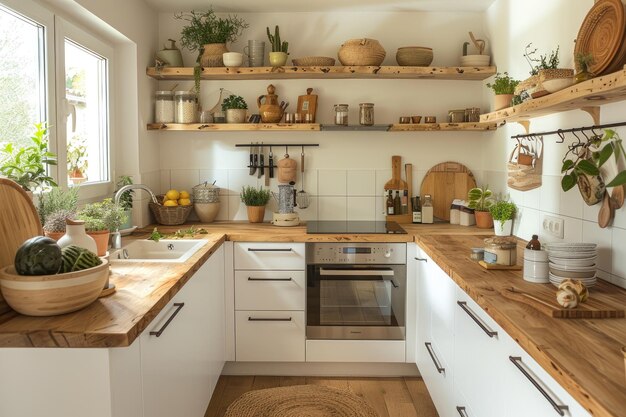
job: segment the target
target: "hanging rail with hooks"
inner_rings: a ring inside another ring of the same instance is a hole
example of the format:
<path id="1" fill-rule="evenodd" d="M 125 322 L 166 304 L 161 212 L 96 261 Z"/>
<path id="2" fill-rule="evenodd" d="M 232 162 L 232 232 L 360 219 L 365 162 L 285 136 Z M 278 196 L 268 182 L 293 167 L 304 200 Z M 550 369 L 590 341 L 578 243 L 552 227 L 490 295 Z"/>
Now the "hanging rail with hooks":
<path id="1" fill-rule="evenodd" d="M 289 144 L 284 143 L 280 144 L 274 143 L 248 143 L 244 144 L 237 144 L 234 146 L 239 147 L 248 147 L 252 146 L 261 147 L 318 147 L 321 145 L 317 144 L 295 144 L 287 143 Z"/>
<path id="2" fill-rule="evenodd" d="M 520 134 L 512 136 L 511 135 L 511 139 L 531 138 L 534 137 L 543 136 L 558 135 L 561 139 L 556 143 L 563 143 L 565 138 L 564 139 L 564 134 L 569 133 L 573 133 L 580 132 L 584 134 L 585 131 L 589 131 L 595 136 L 597 136 L 596 130 L 611 128 L 615 127 L 626 126 L 626 122 L 619 122 L 615 123 L 597 125 L 586 127 L 575 128 L 569 129 L 561 129 L 550 131 L 536 133 Z"/>

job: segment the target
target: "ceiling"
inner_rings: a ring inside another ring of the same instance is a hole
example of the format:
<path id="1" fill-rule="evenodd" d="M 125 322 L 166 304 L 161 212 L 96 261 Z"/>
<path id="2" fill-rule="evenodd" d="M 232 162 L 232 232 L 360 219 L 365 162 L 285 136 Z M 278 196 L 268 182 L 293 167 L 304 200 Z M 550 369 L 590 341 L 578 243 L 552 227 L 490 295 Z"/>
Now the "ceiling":
<path id="1" fill-rule="evenodd" d="M 384 11 L 388 12 L 409 11 L 484 11 L 496 0 L 317 0 L 313 1 L 297 0 L 178 0 L 144 0 L 150 5 L 160 12 L 171 12 L 195 10 L 206 10 L 211 4 L 216 12 L 224 12 L 240 13 L 251 12 L 316 12 L 339 11 Z"/>

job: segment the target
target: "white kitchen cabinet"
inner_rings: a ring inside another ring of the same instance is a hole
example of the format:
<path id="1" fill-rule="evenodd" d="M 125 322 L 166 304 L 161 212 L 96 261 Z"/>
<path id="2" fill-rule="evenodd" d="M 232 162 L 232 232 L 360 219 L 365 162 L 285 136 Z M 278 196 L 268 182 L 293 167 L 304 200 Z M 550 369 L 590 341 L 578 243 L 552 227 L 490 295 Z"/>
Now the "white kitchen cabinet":
<path id="1" fill-rule="evenodd" d="M 269 271 L 250 270 L 248 271 L 235 271 L 235 310 L 305 310 L 305 271 Z"/>
<path id="2" fill-rule="evenodd" d="M 249 242 L 236 242 L 234 246 L 235 270 L 304 270 L 305 262 L 305 247 L 304 243 L 271 243 Z"/>
<path id="3" fill-rule="evenodd" d="M 143 390 L 144 417 L 168 417 L 174 415 L 183 415 L 187 417 L 203 417 L 223 364 L 224 350 L 224 323 L 223 302 L 224 290 L 223 250 L 221 247 L 191 278 L 140 336 L 141 358 L 141 371 Z"/>

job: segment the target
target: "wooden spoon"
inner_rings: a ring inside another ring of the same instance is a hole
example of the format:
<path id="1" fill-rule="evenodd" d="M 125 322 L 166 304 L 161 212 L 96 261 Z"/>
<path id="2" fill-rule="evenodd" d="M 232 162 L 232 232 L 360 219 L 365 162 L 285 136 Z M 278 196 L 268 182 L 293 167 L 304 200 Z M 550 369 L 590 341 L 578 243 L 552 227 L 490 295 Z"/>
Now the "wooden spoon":
<path id="1" fill-rule="evenodd" d="M 615 207 L 616 209 L 620 209 L 624 204 L 625 200 L 624 188 L 623 184 L 618 186 L 614 187 L 611 192 L 611 198 L 614 202 L 616 206 Z"/>
<path id="2" fill-rule="evenodd" d="M 602 203 L 598 216 L 598 223 L 601 228 L 605 228 L 609 226 L 614 218 L 615 212 L 615 208 L 617 205 L 609 195 L 606 191 L 603 198 Z"/>

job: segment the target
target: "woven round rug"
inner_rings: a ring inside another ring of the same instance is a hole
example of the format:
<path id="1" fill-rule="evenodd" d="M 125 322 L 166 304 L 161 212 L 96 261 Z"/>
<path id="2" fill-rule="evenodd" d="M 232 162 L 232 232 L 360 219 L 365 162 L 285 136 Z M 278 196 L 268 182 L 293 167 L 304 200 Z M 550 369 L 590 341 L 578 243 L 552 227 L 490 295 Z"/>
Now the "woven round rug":
<path id="1" fill-rule="evenodd" d="M 350 391 L 323 386 L 313 385 L 299 385 L 250 391 L 242 395 L 230 405 L 225 413 L 225 417 L 379 417 L 375 410 L 364 400 Z"/>

